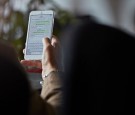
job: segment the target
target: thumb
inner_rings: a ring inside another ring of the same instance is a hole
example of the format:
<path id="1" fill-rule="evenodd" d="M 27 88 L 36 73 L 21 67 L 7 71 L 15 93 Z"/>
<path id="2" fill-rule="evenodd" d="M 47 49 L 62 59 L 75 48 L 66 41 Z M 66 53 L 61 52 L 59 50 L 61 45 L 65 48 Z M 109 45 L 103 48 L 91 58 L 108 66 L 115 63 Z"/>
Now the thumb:
<path id="1" fill-rule="evenodd" d="M 51 43 L 50 39 L 48 38 L 43 38 L 43 41 L 42 39 L 44 49 L 46 49 L 46 47 L 48 47 Z"/>
<path id="2" fill-rule="evenodd" d="M 44 60 L 50 58 L 50 55 L 51 51 L 50 53 L 51 48 L 50 50 L 51 42 L 49 38 L 43 38 L 43 51 L 42 60 Z"/>

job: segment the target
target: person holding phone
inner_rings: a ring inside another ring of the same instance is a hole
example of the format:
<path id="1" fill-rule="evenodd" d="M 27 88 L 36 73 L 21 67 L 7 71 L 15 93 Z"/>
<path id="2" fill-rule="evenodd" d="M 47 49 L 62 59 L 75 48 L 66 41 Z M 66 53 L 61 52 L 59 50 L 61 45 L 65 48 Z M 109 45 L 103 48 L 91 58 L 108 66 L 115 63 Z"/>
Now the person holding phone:
<path id="1" fill-rule="evenodd" d="M 29 16 L 29 20 L 27 36 L 24 53 L 24 60 L 21 61 L 22 65 L 30 67 L 34 66 L 35 67 L 41 70 L 42 70 L 42 75 L 43 81 L 42 86 L 41 97 L 51 106 L 46 109 L 49 109 L 49 112 L 51 112 L 51 115 L 53 115 L 53 109 L 56 113 L 60 107 L 61 103 L 61 86 L 59 74 L 59 70 L 60 60 L 59 62 L 57 56 L 59 49 L 59 43 L 58 39 L 54 36 L 51 38 L 52 34 L 54 19 L 54 12 L 51 10 L 47 11 L 32 11 Z M 44 37 L 46 39 L 41 39 Z"/>
<path id="2" fill-rule="evenodd" d="M 46 102 L 49 103 L 51 110 L 50 108 L 51 112 L 53 110 L 57 113 L 60 108 L 61 104 L 62 97 L 61 96 L 61 80 L 59 74 L 59 68 L 57 64 L 57 58 L 54 58 L 58 52 L 56 52 L 60 46 L 59 42 L 57 38 L 58 37 L 53 36 L 51 40 L 48 38 L 43 39 L 43 54 L 42 61 L 37 60 L 31 61 L 33 60 L 22 60 L 21 63 L 22 65 L 27 66 L 36 66 L 37 64 L 37 67 L 42 69 L 42 75 L 43 81 L 41 95 L 42 99 Z M 53 113 L 51 113 L 51 115 L 55 114 Z"/>
<path id="3" fill-rule="evenodd" d="M 46 10 L 48 11 L 31 11 L 29 15 L 29 20 L 27 32 L 27 36 L 25 46 L 25 50 L 24 59 L 27 60 L 41 60 L 42 58 L 42 53 L 43 49 L 42 38 L 46 37 L 51 38 L 53 30 L 54 20 L 54 11 L 50 10 Z"/>
<path id="4" fill-rule="evenodd" d="M 59 43 L 56 37 L 53 37 L 51 40 L 47 38 L 43 39 L 43 54 L 45 54 L 42 59 L 42 64 L 39 60 L 35 62 L 40 65 L 37 65 L 43 68 L 42 69 L 42 75 L 44 82 L 42 87 L 41 98 L 40 96 L 37 92 L 33 91 L 28 81 L 26 73 L 20 64 L 19 60 L 17 58 L 16 53 L 13 48 L 0 42 L 0 56 L 1 72 L 0 70 L 1 75 L 0 86 L 1 90 L 0 95 L 0 107 L 2 111 L 0 112 L 7 114 L 10 112 L 10 114 L 18 115 L 54 115 L 59 111 L 61 104 L 61 82 L 58 73 L 58 67 L 55 59 L 52 59 L 52 57 L 55 57 L 55 48 L 56 50 Z M 21 61 L 22 64 L 32 65 L 31 64 L 36 61 L 26 61 Z"/>

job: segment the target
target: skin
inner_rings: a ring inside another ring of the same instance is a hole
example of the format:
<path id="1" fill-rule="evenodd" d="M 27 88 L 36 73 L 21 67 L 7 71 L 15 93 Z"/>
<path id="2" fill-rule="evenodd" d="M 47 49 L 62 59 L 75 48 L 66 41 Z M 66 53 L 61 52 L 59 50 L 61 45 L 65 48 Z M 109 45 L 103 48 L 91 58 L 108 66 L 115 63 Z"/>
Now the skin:
<path id="1" fill-rule="evenodd" d="M 36 70 L 35 68 L 35 72 L 37 69 L 42 69 L 42 76 L 43 80 L 45 76 L 46 75 L 52 71 L 57 71 L 58 69 L 57 62 L 58 62 L 56 54 L 59 53 L 56 51 L 58 51 L 60 44 L 59 46 L 59 42 L 57 38 L 58 37 L 53 36 L 51 40 L 48 38 L 44 38 L 43 41 L 43 47 L 44 45 L 43 50 L 43 56 L 41 61 L 39 60 L 21 60 L 21 64 L 24 66 L 28 67 L 32 67 L 32 66 L 37 68 Z"/>

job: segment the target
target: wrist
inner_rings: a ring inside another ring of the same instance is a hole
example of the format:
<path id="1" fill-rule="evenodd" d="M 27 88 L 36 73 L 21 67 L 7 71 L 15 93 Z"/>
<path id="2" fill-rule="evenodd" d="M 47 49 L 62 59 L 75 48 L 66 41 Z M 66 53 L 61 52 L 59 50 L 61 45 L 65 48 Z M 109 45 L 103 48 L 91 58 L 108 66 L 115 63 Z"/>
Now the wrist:
<path id="1" fill-rule="evenodd" d="M 59 71 L 52 71 L 50 72 L 46 75 L 45 76 L 43 79 L 43 81 L 40 81 L 40 85 L 41 83 L 42 87 L 45 83 L 47 85 L 48 82 L 53 82 L 51 81 L 58 83 L 60 79 L 60 76 L 61 72 Z"/>
<path id="2" fill-rule="evenodd" d="M 59 70 L 55 67 L 51 66 L 46 66 L 48 67 L 44 67 L 42 70 L 42 76 L 43 80 L 46 76 L 49 76 L 47 75 L 53 71 L 57 71 Z"/>

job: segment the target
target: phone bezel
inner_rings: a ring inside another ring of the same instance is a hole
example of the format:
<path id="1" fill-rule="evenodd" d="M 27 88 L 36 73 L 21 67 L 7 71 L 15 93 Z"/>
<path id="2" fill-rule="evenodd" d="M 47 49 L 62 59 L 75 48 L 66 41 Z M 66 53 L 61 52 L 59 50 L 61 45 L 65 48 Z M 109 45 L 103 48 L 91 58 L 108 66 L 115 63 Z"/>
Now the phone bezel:
<path id="1" fill-rule="evenodd" d="M 42 55 L 28 55 L 26 54 L 27 50 L 28 39 L 30 38 L 28 38 L 29 36 L 30 22 L 30 16 L 33 15 L 46 14 L 52 14 L 53 15 L 52 24 L 51 33 L 53 32 L 54 18 L 54 11 L 50 10 L 46 11 L 31 11 L 29 15 L 29 19 L 28 24 L 27 34 L 25 46 L 24 59 L 27 60 L 41 60 L 42 59 Z M 51 34 L 49 38 L 51 39 L 52 34 Z"/>

